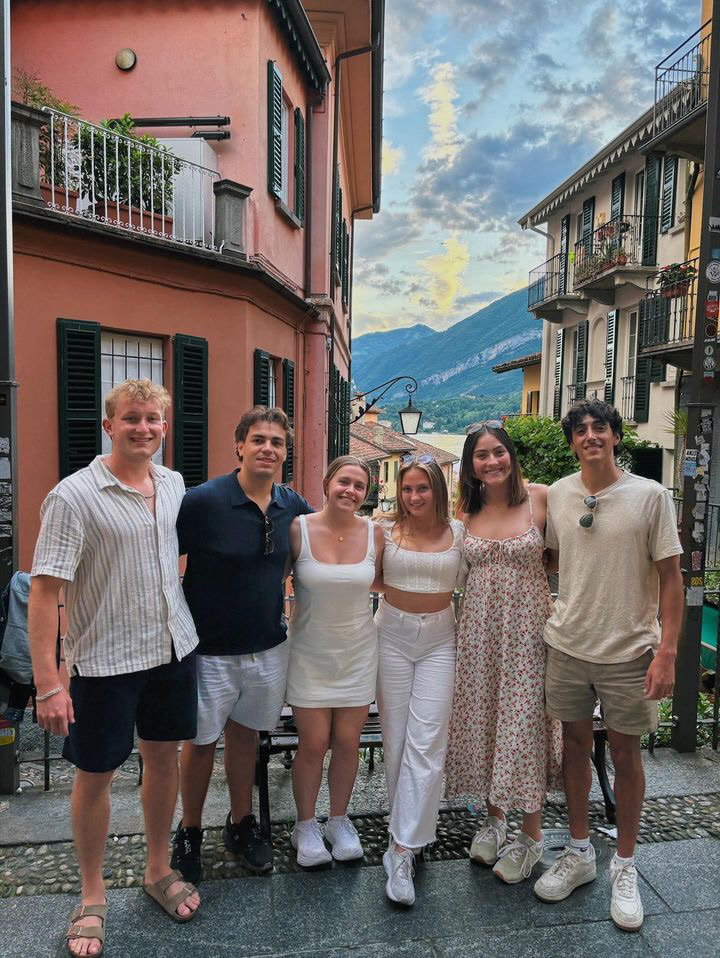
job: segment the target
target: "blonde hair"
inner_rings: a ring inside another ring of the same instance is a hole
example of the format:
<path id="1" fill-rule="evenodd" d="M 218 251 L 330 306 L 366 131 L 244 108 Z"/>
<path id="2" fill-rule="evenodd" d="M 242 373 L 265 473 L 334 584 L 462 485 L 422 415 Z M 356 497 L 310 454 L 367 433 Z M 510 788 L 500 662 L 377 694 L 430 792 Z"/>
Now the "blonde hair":
<path id="1" fill-rule="evenodd" d="M 412 469 L 417 469 L 425 472 L 428 478 L 433 498 L 435 521 L 438 526 L 449 522 L 449 498 L 447 482 L 442 470 L 435 460 L 427 462 L 420 462 L 414 459 L 399 468 L 396 480 L 397 493 L 396 498 L 396 511 L 386 517 L 400 528 L 401 532 L 407 529 L 408 515 L 402 500 L 402 481 L 405 474 Z"/>
<path id="2" fill-rule="evenodd" d="M 113 419 L 118 401 L 123 399 L 132 402 L 155 402 L 160 406 L 163 418 L 167 409 L 171 403 L 170 393 L 162 386 L 155 384 L 148 378 L 142 379 L 128 379 L 117 385 L 106 395 L 104 402 L 105 413 L 107 419 Z"/>
<path id="3" fill-rule="evenodd" d="M 368 465 L 361 458 L 351 455 L 344 455 L 333 460 L 329 465 L 323 479 L 323 492 L 327 496 L 327 488 L 329 483 L 338 471 L 344 467 L 349 466 L 357 467 L 363 470 L 367 477 L 367 485 L 368 491 L 371 481 L 371 474 Z"/>

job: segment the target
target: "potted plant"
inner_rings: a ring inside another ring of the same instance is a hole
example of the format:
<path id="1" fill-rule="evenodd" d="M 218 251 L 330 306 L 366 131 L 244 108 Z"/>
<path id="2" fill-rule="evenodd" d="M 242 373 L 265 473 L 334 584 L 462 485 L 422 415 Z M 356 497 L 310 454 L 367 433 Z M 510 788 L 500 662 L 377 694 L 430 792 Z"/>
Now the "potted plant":
<path id="1" fill-rule="evenodd" d="M 689 290 L 690 284 L 695 277 L 697 270 L 692 264 L 671 263 L 661 269 L 657 280 L 660 286 L 660 290 L 662 298 L 672 298 L 686 295 Z"/>
<path id="2" fill-rule="evenodd" d="M 131 228 L 145 227 L 151 216 L 159 221 L 155 231 L 167 232 L 172 223 L 174 176 L 180 169 L 180 161 L 167 146 L 160 145 L 156 139 L 145 134 L 136 136 L 133 118 L 127 113 L 118 120 L 105 120 L 100 123 L 100 129 L 89 127 L 79 131 L 78 147 L 81 154 L 81 193 L 91 201 L 91 214 L 100 219 L 109 218 Z M 111 134 L 117 134 L 125 139 L 118 140 Z"/>

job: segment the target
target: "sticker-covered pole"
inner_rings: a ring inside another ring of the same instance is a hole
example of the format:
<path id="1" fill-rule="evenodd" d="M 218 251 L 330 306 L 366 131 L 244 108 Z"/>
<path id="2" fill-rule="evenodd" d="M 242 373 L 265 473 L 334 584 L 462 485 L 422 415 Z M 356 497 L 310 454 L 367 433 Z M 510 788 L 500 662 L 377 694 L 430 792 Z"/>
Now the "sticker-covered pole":
<path id="1" fill-rule="evenodd" d="M 711 469 L 717 468 L 711 461 L 714 413 L 720 393 L 718 387 L 718 314 L 720 299 L 720 127 L 717 120 L 720 107 L 720 2 L 715 2 L 713 10 L 706 126 L 703 196 L 692 370 L 688 399 L 688 420 L 685 459 L 683 465 L 683 495 L 681 529 L 686 602 L 684 629 L 677 655 L 671 745 L 681 752 L 694 751 L 696 746 L 696 722 L 704 593 L 709 489 Z"/>
<path id="2" fill-rule="evenodd" d="M 0 0 L 2 15 L 0 19 L 0 50 L 2 54 L 3 82 L 2 99 L 0 103 L 0 592 L 5 588 L 17 566 L 16 394 L 14 352 L 13 297 L 13 269 L 11 163 L 11 106 L 10 101 L 11 79 L 10 46 L 10 0 Z"/>

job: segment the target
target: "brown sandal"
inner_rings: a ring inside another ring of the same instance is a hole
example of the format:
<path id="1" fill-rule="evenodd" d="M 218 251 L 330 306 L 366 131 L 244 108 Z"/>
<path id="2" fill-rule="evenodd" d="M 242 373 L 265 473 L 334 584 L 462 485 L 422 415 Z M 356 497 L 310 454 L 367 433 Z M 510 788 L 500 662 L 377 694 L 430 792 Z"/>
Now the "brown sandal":
<path id="1" fill-rule="evenodd" d="M 186 916 L 177 915 L 177 907 L 197 890 L 192 884 L 185 882 L 181 873 L 173 869 L 169 874 L 153 884 L 143 882 L 143 890 L 174 920 L 181 923 L 187 922 L 193 919 L 197 913 L 197 909 L 193 910 Z M 182 889 L 169 898 L 165 895 L 167 888 L 176 881 L 184 882 Z"/>
<path id="2" fill-rule="evenodd" d="M 69 954 L 74 955 L 69 946 L 70 941 L 81 939 L 96 939 L 100 941 L 100 949 L 88 957 L 97 958 L 103 953 L 105 934 L 105 924 L 107 912 L 107 903 L 94 905 L 82 905 L 75 908 L 71 915 L 68 930 L 65 936 Z M 81 925 L 76 923 L 81 919 L 87 917 L 97 917 L 101 923 L 94 925 Z"/>

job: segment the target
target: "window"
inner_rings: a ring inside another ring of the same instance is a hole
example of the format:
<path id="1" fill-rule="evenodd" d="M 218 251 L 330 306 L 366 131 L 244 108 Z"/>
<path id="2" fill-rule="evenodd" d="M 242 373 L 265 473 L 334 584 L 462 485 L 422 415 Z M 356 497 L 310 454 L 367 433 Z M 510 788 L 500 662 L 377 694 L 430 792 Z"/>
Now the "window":
<path id="1" fill-rule="evenodd" d="M 386 460 L 384 463 L 384 481 L 387 483 L 389 479 L 389 462 Z"/>
<path id="2" fill-rule="evenodd" d="M 101 332 L 101 393 L 103 398 L 115 386 L 129 378 L 135 379 L 146 378 L 159 385 L 164 385 L 163 343 L 161 339 L 146 337 L 128 336 L 121 333 Z M 105 456 L 111 452 L 111 441 L 103 429 L 102 436 L 102 452 Z M 160 448 L 153 457 L 153 463 L 164 464 L 164 439 Z M 104 418 L 104 408 L 102 414 Z"/>
<path id="3" fill-rule="evenodd" d="M 628 349 L 627 372 L 627 376 L 634 376 L 636 363 L 637 351 L 637 319 L 638 315 L 636 311 L 632 311 L 629 316 L 628 329 Z"/>
<path id="4" fill-rule="evenodd" d="M 634 214 L 638 216 L 642 215 L 644 211 L 644 171 L 637 173 L 635 178 L 634 199 Z"/>
<path id="5" fill-rule="evenodd" d="M 571 340 L 571 352 L 570 375 L 570 381 L 574 384 L 576 380 L 577 359 L 578 349 L 578 328 L 576 327 L 572 329 Z"/>
<path id="6" fill-rule="evenodd" d="M 277 405 L 277 373 L 278 361 L 274 358 L 270 356 L 269 361 L 268 399 L 267 406 L 274 407 Z"/>
<path id="7" fill-rule="evenodd" d="M 305 201 L 305 151 L 304 114 L 298 106 L 294 108 L 283 88 L 282 75 L 275 62 L 270 59 L 268 68 L 268 190 L 279 202 L 284 212 L 290 215 L 296 225 L 302 226 L 304 221 Z"/>
<path id="8" fill-rule="evenodd" d="M 394 479 L 397 480 L 398 473 L 399 469 L 399 461 L 395 459 L 394 466 Z"/>

